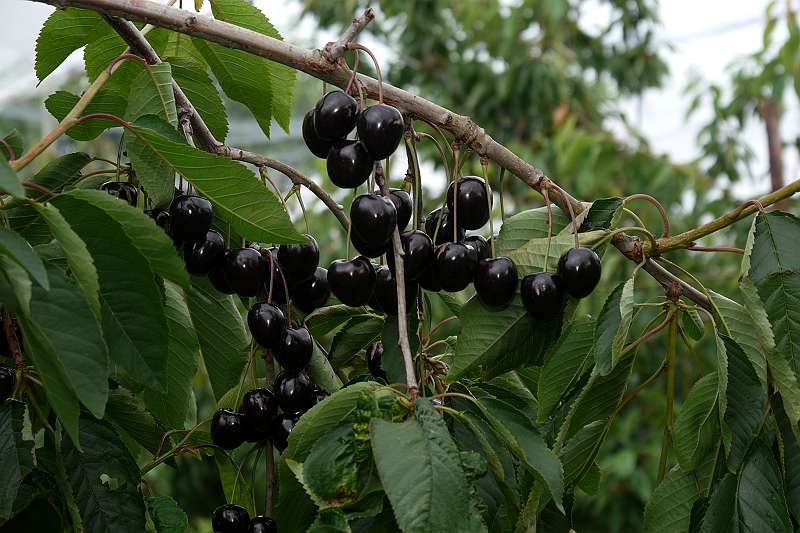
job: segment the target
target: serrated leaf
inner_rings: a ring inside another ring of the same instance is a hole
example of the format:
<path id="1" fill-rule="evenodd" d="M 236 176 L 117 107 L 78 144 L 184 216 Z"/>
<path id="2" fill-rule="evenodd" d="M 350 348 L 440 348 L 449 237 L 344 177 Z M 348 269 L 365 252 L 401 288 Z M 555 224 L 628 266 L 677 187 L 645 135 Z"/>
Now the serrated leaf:
<path id="1" fill-rule="evenodd" d="M 30 312 L 30 304 L 32 289 L 32 282 L 27 272 L 15 262 L 4 255 L 0 255 L 0 301 L 11 310 L 28 316 Z"/>
<path id="2" fill-rule="evenodd" d="M 605 420 L 597 420 L 580 429 L 566 444 L 560 451 L 558 455 L 563 466 L 564 476 L 564 483 L 568 485 L 582 478 L 585 473 L 590 469 L 593 464 L 601 443 L 608 429 L 608 425 Z"/>
<path id="3" fill-rule="evenodd" d="M 311 360 L 307 368 L 307 372 L 316 386 L 328 393 L 332 393 L 340 389 L 343 384 L 341 380 L 315 341 Z"/>
<path id="4" fill-rule="evenodd" d="M 777 211 L 757 215 L 755 223 L 755 233 L 750 260 L 749 277 L 758 285 L 774 274 L 780 273 L 795 272 L 800 270 L 800 250 L 793 246 L 787 245 L 800 235 L 800 220 L 788 213 Z"/>
<path id="5" fill-rule="evenodd" d="M 795 520 L 800 516 L 800 442 L 797 437 L 796 422 L 792 422 L 788 417 L 784 409 L 784 405 L 779 397 L 773 395 L 771 404 L 780 433 L 779 438 L 782 445 L 782 464 L 784 471 L 785 493 L 790 511 Z"/>
<path id="6" fill-rule="evenodd" d="M 760 328 L 748 308 L 712 291 L 710 293 L 713 301 L 721 316 L 717 317 L 723 333 L 733 338 L 745 352 L 758 375 L 760 381 L 766 385 L 767 369 L 766 353 L 771 343 L 771 333 L 767 328 L 766 332 Z"/>
<path id="7" fill-rule="evenodd" d="M 9 400 L 0 404 L 0 521 L 4 521 L 12 516 L 13 505 L 23 480 L 34 468 L 34 458 L 33 454 L 34 444 L 32 436 L 24 432 L 26 407 L 24 403 L 14 400 Z"/>
<path id="8" fill-rule="evenodd" d="M 354 502 L 358 497 L 364 481 L 360 476 L 366 457 L 360 457 L 356 448 L 355 434 L 351 423 L 344 423 L 316 441 L 303 465 L 303 477 L 313 499 L 322 501 L 324 507 L 345 505 Z"/>
<path id="9" fill-rule="evenodd" d="M 608 229 L 616 226 L 622 213 L 623 199 L 618 197 L 613 197 L 595 200 L 589 209 L 587 214 L 579 228 L 580 233 L 601 229 Z"/>
<path id="10" fill-rule="evenodd" d="M 29 243 L 18 234 L 10 230 L 4 228 L 0 228 L 0 254 L 4 255 L 16 263 L 26 271 L 31 277 L 35 281 L 47 291 L 49 288 L 49 280 L 42 261 L 32 248 Z"/>
<path id="11" fill-rule="evenodd" d="M 113 90 L 101 90 L 96 94 L 81 115 L 86 115 L 100 113 L 123 116 L 127 103 L 125 97 Z M 79 141 L 92 141 L 108 129 L 115 128 L 120 126 L 117 122 L 109 119 L 94 119 L 71 126 L 65 133 L 70 137 Z M 67 91 L 60 90 L 48 96 L 44 103 L 46 108 L 56 120 L 62 121 L 79 101 L 79 97 Z"/>
<path id="12" fill-rule="evenodd" d="M 382 332 L 384 327 L 384 322 L 382 319 L 369 317 L 365 318 L 355 317 L 348 321 L 344 327 L 335 335 L 329 353 L 332 365 L 339 367 L 344 365 L 348 362 L 360 351 L 380 338 Z"/>
<path id="13" fill-rule="evenodd" d="M 532 239 L 547 237 L 547 209 L 543 207 L 519 212 L 506 219 L 499 231 L 496 249 L 498 255 L 504 255 L 519 248 Z M 553 229 L 551 234 L 555 235 L 569 223 L 569 217 L 556 208 L 552 208 Z"/>
<path id="14" fill-rule="evenodd" d="M 156 454 L 162 445 L 162 439 L 166 431 L 155 419 L 151 413 L 147 411 L 141 399 L 134 396 L 125 389 L 118 388 L 109 392 L 106 420 L 112 423 L 121 435 L 127 435 L 142 447 L 152 454 Z"/>
<path id="15" fill-rule="evenodd" d="M 214 457 L 219 474 L 219 480 L 225 497 L 225 501 L 244 507 L 251 516 L 255 515 L 254 502 L 250 496 L 252 492 L 252 488 L 250 478 L 244 475 L 245 471 L 239 471 L 238 465 L 238 461 L 243 460 L 243 447 L 227 454 L 220 450 L 215 450 Z"/>
<path id="16" fill-rule="evenodd" d="M 595 345 L 594 356 L 596 367 L 602 375 L 607 375 L 616 365 L 620 360 L 633 316 L 634 300 L 634 278 L 632 277 L 625 282 L 617 286 L 608 297 L 598 317 L 595 332 Z"/>
<path id="17" fill-rule="evenodd" d="M 216 86 L 208 75 L 205 62 L 198 62 L 188 57 L 172 57 L 168 55 L 164 58 L 169 60 L 172 65 L 172 77 L 182 89 L 214 136 L 219 142 L 224 142 L 229 130 L 227 113 Z M 181 36 L 188 40 L 188 37 L 175 33 L 174 35 Z"/>
<path id="18" fill-rule="evenodd" d="M 145 115 L 155 115 L 165 120 L 175 128 L 178 122 L 172 83 L 172 69 L 169 63 L 163 62 L 145 67 L 140 74 L 134 78 L 131 84 L 125 115 L 125 119 L 131 122 Z"/>
<path id="19" fill-rule="evenodd" d="M 702 439 L 704 426 L 715 423 L 714 408 L 716 404 L 718 388 L 717 373 L 713 372 L 701 378 L 694 384 L 680 410 L 673 427 L 673 447 L 679 463 L 684 471 L 691 471 L 697 466 L 699 461 L 703 458 L 711 443 Z"/>
<path id="20" fill-rule="evenodd" d="M 398 323 L 399 317 L 393 317 L 389 316 L 384 320 L 382 333 L 380 335 L 384 350 L 381 361 L 381 368 L 385 371 L 390 382 L 395 383 L 406 383 L 406 376 L 404 359 L 399 344 L 399 328 Z M 418 320 L 414 314 L 408 316 L 407 326 L 409 334 L 409 342 L 412 359 L 417 354 L 419 347 L 419 339 L 416 333 L 418 326 Z"/>
<path id="21" fill-rule="evenodd" d="M 685 309 L 681 314 L 681 327 L 688 337 L 695 340 L 701 340 L 704 334 L 705 328 L 700 312 L 695 309 Z"/>
<path id="22" fill-rule="evenodd" d="M 725 421 L 731 429 L 731 444 L 728 456 L 728 466 L 732 471 L 736 471 L 743 461 L 748 450 L 760 431 L 765 412 L 767 408 L 768 400 L 766 393 L 761 384 L 752 365 L 741 347 L 730 337 L 722 336 L 727 355 L 728 365 L 727 408 L 725 415 Z"/>
<path id="23" fill-rule="evenodd" d="M 25 190 L 23 187 L 20 179 L 5 158 L 0 158 L 0 189 L 17 198 L 25 198 Z"/>
<path id="24" fill-rule="evenodd" d="M 171 497 L 162 495 L 157 495 L 146 498 L 145 502 L 150 516 L 154 524 L 157 533 L 185 533 L 189 527 L 188 518 L 186 514 Z"/>
<path id="25" fill-rule="evenodd" d="M 701 533 L 733 533 L 739 531 L 739 522 L 738 511 L 736 502 L 737 482 L 737 477 L 731 474 L 727 474 L 716 486 L 701 526 Z"/>
<path id="26" fill-rule="evenodd" d="M 38 79 L 42 81 L 51 73 L 74 51 L 82 47 L 105 33 L 110 33 L 111 29 L 103 20 L 100 15 L 92 11 L 72 8 L 55 10 L 45 22 L 36 42 L 36 53 L 35 68 Z"/>
<path id="27" fill-rule="evenodd" d="M 577 318 L 565 328 L 552 354 L 545 363 L 541 371 L 537 386 L 538 412 L 538 422 L 543 423 L 549 416 L 567 392 L 588 368 L 591 361 L 594 338 L 595 321 L 587 316 Z"/>
<path id="28" fill-rule="evenodd" d="M 378 317 L 378 315 L 372 313 L 365 307 L 351 307 L 341 304 L 321 307 L 305 317 L 304 321 L 307 327 L 314 338 L 320 339 L 329 334 L 338 330 L 347 323 L 350 319 L 358 317 L 366 318 L 373 317 Z"/>
<path id="29" fill-rule="evenodd" d="M 175 195 L 175 170 L 169 163 L 165 161 L 146 144 L 134 136 L 125 136 L 125 145 L 131 164 L 142 187 L 147 193 L 154 207 L 161 207 L 167 209 Z M 176 143 L 185 144 L 185 136 L 176 130 L 168 123 L 153 115 L 147 115 L 139 118 L 137 124 L 148 127 Z"/>
<path id="30" fill-rule="evenodd" d="M 669 533 L 679 531 L 688 531 L 691 518 L 692 506 L 699 497 L 696 478 L 692 473 L 676 468 L 669 472 L 655 490 L 647 504 L 644 517 L 644 531 L 653 533 L 660 532 Z"/>
<path id="31" fill-rule="evenodd" d="M 91 157 L 85 153 L 77 152 L 64 155 L 48 163 L 32 177 L 28 180 L 54 192 L 58 192 L 65 186 L 77 180 L 81 175 L 81 169 L 87 165 L 92 161 Z M 39 201 L 45 200 L 48 196 L 46 193 L 32 188 L 26 188 L 26 192 L 29 199 Z"/>
<path id="32" fill-rule="evenodd" d="M 13 129 L 3 137 L 3 140 L 8 147 L 12 150 L 10 155 L 6 149 L 0 149 L 0 153 L 7 161 L 11 155 L 15 159 L 17 159 L 23 155 L 24 147 L 24 143 L 22 137 L 17 129 Z"/>
<path id="33" fill-rule="evenodd" d="M 784 494 L 783 485 L 778 465 L 767 446 L 758 440 L 743 465 L 738 484 L 737 499 L 737 507 L 740 532 L 762 532 L 789 533 L 794 530 L 792 526 Z"/>

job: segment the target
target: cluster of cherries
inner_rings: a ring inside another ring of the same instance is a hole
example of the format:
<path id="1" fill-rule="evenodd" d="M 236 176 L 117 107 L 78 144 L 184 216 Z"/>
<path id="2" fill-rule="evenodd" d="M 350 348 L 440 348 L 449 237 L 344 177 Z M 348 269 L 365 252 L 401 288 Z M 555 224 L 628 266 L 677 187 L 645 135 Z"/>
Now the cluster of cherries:
<path id="1" fill-rule="evenodd" d="M 247 510 L 239 505 L 233 504 L 226 504 L 217 508 L 214 512 L 212 519 L 212 527 L 214 532 L 225 533 L 277 533 L 277 526 L 272 518 L 265 516 L 256 516 L 251 519 Z"/>

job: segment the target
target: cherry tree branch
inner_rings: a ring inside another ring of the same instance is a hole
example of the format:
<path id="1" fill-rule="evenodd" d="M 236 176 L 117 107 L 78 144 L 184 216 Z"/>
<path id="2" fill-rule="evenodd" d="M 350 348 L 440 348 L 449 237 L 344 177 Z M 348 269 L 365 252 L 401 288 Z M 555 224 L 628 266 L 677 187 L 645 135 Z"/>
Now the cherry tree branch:
<path id="1" fill-rule="evenodd" d="M 362 15 L 353 19 L 351 24 L 344 33 L 341 38 L 334 42 L 329 43 L 323 48 L 323 53 L 327 61 L 334 63 L 343 55 L 347 45 L 355 39 L 358 35 L 374 18 L 374 12 L 371 8 L 367 8 Z"/>

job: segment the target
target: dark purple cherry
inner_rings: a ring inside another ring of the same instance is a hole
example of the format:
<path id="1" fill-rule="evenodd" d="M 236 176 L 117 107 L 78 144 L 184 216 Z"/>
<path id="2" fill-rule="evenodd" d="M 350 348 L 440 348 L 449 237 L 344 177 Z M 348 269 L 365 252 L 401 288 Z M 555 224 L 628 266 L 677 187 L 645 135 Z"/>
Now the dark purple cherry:
<path id="1" fill-rule="evenodd" d="M 214 532 L 221 533 L 246 533 L 250 523 L 250 516 L 246 509 L 238 505 L 232 504 L 226 504 L 217 508 L 214 512 L 212 520 L 212 527 Z"/>
<path id="2" fill-rule="evenodd" d="M 287 448 L 289 435 L 299 420 L 301 415 L 300 413 L 283 413 L 275 418 L 273 424 L 271 431 L 271 438 L 274 445 L 282 452 Z"/>
<path id="3" fill-rule="evenodd" d="M 377 342 L 372 344 L 367 348 L 366 353 L 367 364 L 371 375 L 377 379 L 382 379 L 388 382 L 388 378 L 381 366 L 384 349 L 382 342 Z"/>
<path id="4" fill-rule="evenodd" d="M 9 398 L 10 398 L 14 390 L 16 382 L 15 370 L 5 365 L 0 365 L 0 404 Z"/>
<path id="5" fill-rule="evenodd" d="M 286 303 L 286 288 L 283 277 L 285 273 L 280 266 L 278 258 L 279 248 L 274 246 L 266 249 L 261 248 L 261 254 L 265 261 L 265 271 L 264 282 L 256 295 L 259 301 L 268 301 L 270 296 L 270 288 L 272 287 L 271 295 L 272 299 L 272 303 L 276 303 L 282 305 Z"/>
<path id="6" fill-rule="evenodd" d="M 304 117 L 302 128 L 302 135 L 305 143 L 308 148 L 316 157 L 324 159 L 326 158 L 331 146 L 331 142 L 323 139 L 317 134 L 314 124 L 314 111 L 312 108 Z"/>
<path id="7" fill-rule="evenodd" d="M 413 206 L 412 199 L 408 192 L 402 189 L 392 188 L 390 191 L 389 198 L 393 203 L 397 211 L 397 224 L 398 228 L 401 233 L 406 229 L 411 219 L 413 212 Z"/>
<path id="8" fill-rule="evenodd" d="M 231 252 L 226 250 L 219 264 L 208 273 L 208 278 L 209 280 L 216 290 L 225 294 L 235 294 L 234 290 L 228 283 L 225 278 L 225 257 Z"/>
<path id="9" fill-rule="evenodd" d="M 328 267 L 327 279 L 332 292 L 342 303 L 351 307 L 356 307 L 367 304 L 375 286 L 376 274 L 371 262 L 365 257 L 360 256 L 350 260 L 336 260 Z"/>
<path id="10" fill-rule="evenodd" d="M 478 267 L 474 279 L 474 285 L 479 299 L 486 307 L 504 307 L 510 302 L 516 293 L 518 282 L 518 276 L 517 269 L 513 261 L 507 257 L 500 257 L 493 259 L 483 259 L 478 262 Z"/>
<path id="11" fill-rule="evenodd" d="M 292 302 L 305 313 L 311 313 L 316 309 L 325 305 L 330 296 L 331 292 L 327 277 L 328 271 L 324 268 L 318 266 L 313 276 L 299 283 L 290 289 Z"/>
<path id="12" fill-rule="evenodd" d="M 319 264 L 319 247 L 313 236 L 307 234 L 308 243 L 299 244 L 285 244 L 279 246 L 277 254 L 277 260 L 290 287 L 299 282 L 307 279 L 313 276 Z"/>
<path id="13" fill-rule="evenodd" d="M 251 426 L 245 418 L 245 442 L 252 443 L 260 443 L 270 438 L 270 429 L 264 430 L 259 430 Z"/>
<path id="14" fill-rule="evenodd" d="M 450 212 L 454 212 L 454 204 L 457 204 L 457 220 L 460 227 L 472 230 L 482 227 L 489 220 L 488 190 L 484 180 L 476 176 L 466 176 L 459 179 L 456 184 L 451 183 L 447 192 L 447 205 Z M 456 185 L 458 192 L 457 202 L 454 201 Z"/>
<path id="15" fill-rule="evenodd" d="M 428 267 L 424 269 L 418 280 L 419 285 L 424 289 L 431 292 L 438 292 L 442 290 L 442 286 L 438 278 L 435 261 L 433 258 Z"/>
<path id="16" fill-rule="evenodd" d="M 355 127 L 358 116 L 358 104 L 354 98 L 340 90 L 334 90 L 324 95 L 316 104 L 313 115 L 313 124 L 320 139 L 333 141 L 345 138 Z"/>
<path id="17" fill-rule="evenodd" d="M 243 443 L 245 439 L 245 430 L 244 419 L 242 415 L 227 409 L 222 409 L 217 411 L 213 417 L 211 424 L 211 436 L 215 445 L 227 450 L 235 449 Z"/>
<path id="18" fill-rule="evenodd" d="M 170 207 L 172 237 L 178 242 L 195 241 L 204 238 L 211 226 L 213 218 L 213 206 L 206 198 L 195 196 L 181 195 L 174 199 Z"/>
<path id="19" fill-rule="evenodd" d="M 461 243 L 447 243 L 437 247 L 435 260 L 437 278 L 443 289 L 448 292 L 457 292 L 465 289 L 474 278 L 477 267 L 477 262 L 473 252 L 470 251 L 467 246 Z"/>
<path id="20" fill-rule="evenodd" d="M 570 249 L 561 256 L 558 263 L 558 273 L 562 280 L 566 292 L 575 298 L 583 298 L 589 295 L 597 285 L 601 277 L 601 259 L 592 249 L 584 247 Z"/>
<path id="21" fill-rule="evenodd" d="M 159 208 L 154 209 L 150 210 L 144 212 L 160 227 L 169 235 L 171 235 L 171 217 L 170 213 L 166 210 Z"/>
<path id="22" fill-rule="evenodd" d="M 342 140 L 334 143 L 329 151 L 326 165 L 329 177 L 336 186 L 342 188 L 356 188 L 365 182 L 371 173 L 374 162 L 360 141 L 348 140 Z"/>
<path id="23" fill-rule="evenodd" d="M 391 240 L 386 243 L 378 244 L 368 242 L 364 239 L 354 232 L 351 232 L 351 242 L 357 251 L 364 256 L 371 258 L 376 258 L 389 252 L 392 246 Z"/>
<path id="24" fill-rule="evenodd" d="M 401 235 L 401 241 L 404 252 L 404 269 L 405 279 L 412 280 L 417 280 L 422 276 L 424 271 L 431 265 L 434 253 L 433 244 L 429 236 L 425 233 L 418 230 L 406 232 Z M 394 258 L 393 247 L 387 248 L 387 264 L 394 271 Z"/>
<path id="25" fill-rule="evenodd" d="M 243 398 L 241 411 L 245 421 L 250 427 L 259 432 L 267 432 L 270 428 L 273 419 L 278 413 L 278 404 L 274 395 L 268 390 L 264 388 L 259 388 L 248 391 Z"/>
<path id="26" fill-rule="evenodd" d="M 397 211 L 392 201 L 386 197 L 374 194 L 361 194 L 353 200 L 350 211 L 350 215 L 352 226 L 352 233 L 357 234 L 361 240 L 373 246 L 382 246 L 389 242 L 397 224 Z"/>
<path id="27" fill-rule="evenodd" d="M 311 380 L 305 373 L 288 370 L 284 370 L 276 377 L 274 385 L 274 393 L 281 408 L 286 413 L 303 413 L 314 405 L 316 399 L 314 391 L 314 386 Z"/>
<path id="28" fill-rule="evenodd" d="M 478 260 L 491 258 L 491 245 L 482 235 L 470 235 L 463 240 L 463 243 L 474 248 L 476 251 Z"/>
<path id="29" fill-rule="evenodd" d="M 187 242 L 184 246 L 184 258 L 187 270 L 191 274 L 200 276 L 209 274 L 213 269 L 222 263 L 226 250 L 225 241 L 221 234 L 213 230 L 209 230 L 203 240 L 192 242 Z"/>
<path id="30" fill-rule="evenodd" d="M 379 103 L 368 107 L 359 114 L 357 125 L 358 138 L 363 141 L 372 157 L 376 160 L 383 160 L 395 151 L 403 137 L 404 131 L 404 123 L 402 115 L 398 109 L 383 103 Z"/>
<path id="31" fill-rule="evenodd" d="M 436 234 L 435 244 L 436 246 L 453 241 L 453 228 L 454 224 L 452 214 L 450 210 L 445 207 L 441 225 L 439 225 L 439 219 L 442 209 L 438 208 L 427 215 L 425 223 L 425 232 L 433 239 Z M 457 231 L 457 241 L 463 240 L 465 235 L 463 228 L 459 227 Z M 438 225 L 438 235 L 436 233 Z"/>
<path id="32" fill-rule="evenodd" d="M 103 183 L 100 187 L 101 190 L 115 197 L 124 201 L 133 206 L 137 206 L 138 194 L 138 190 L 136 186 L 127 182 L 110 181 Z"/>
<path id="33" fill-rule="evenodd" d="M 285 316 L 281 309 L 271 303 L 261 302 L 253 305 L 249 310 L 247 319 L 249 328 L 252 335 L 258 344 L 265 348 L 274 349 L 281 345 L 287 332 L 287 321 Z"/>
<path id="34" fill-rule="evenodd" d="M 272 518 L 264 516 L 256 516 L 251 521 L 247 533 L 277 533 L 278 531 L 276 523 Z"/>
<path id="35" fill-rule="evenodd" d="M 370 306 L 377 311 L 393 316 L 398 315 L 397 290 L 395 279 L 391 270 L 387 266 L 379 265 L 376 269 L 376 281 L 372 296 L 370 299 Z M 407 280 L 405 286 L 405 290 L 407 306 L 407 312 L 414 308 L 413 304 L 417 291 L 417 284 Z"/>
<path id="36" fill-rule="evenodd" d="M 252 248 L 241 248 L 228 251 L 224 257 L 223 267 L 226 282 L 236 294 L 247 297 L 256 295 L 264 282 L 267 274 L 267 262 L 258 251 Z"/>
<path id="37" fill-rule="evenodd" d="M 283 368 L 296 372 L 303 370 L 310 362 L 313 352 L 313 340 L 307 328 L 303 327 L 287 329 L 286 334 L 283 340 L 274 350 L 273 354 Z"/>
<path id="38" fill-rule="evenodd" d="M 533 317 L 540 320 L 551 320 L 557 317 L 562 308 L 564 300 L 564 290 L 562 280 L 558 274 L 545 272 L 526 275 L 522 280 L 520 289 L 521 299 L 528 313 Z"/>

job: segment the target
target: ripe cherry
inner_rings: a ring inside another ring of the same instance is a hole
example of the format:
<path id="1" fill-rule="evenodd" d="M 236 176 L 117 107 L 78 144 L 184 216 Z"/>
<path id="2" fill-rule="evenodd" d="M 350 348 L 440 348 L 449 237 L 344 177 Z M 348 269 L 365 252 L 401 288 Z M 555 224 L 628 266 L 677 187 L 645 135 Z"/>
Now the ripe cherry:
<path id="1" fill-rule="evenodd" d="M 0 403 L 11 397 L 15 387 L 16 381 L 15 371 L 11 368 L 4 365 L 0 365 Z"/>
<path id="2" fill-rule="evenodd" d="M 313 124 L 319 138 L 331 141 L 345 138 L 355 127 L 358 116 L 358 104 L 354 98 L 340 90 L 336 90 L 327 93 L 316 104 L 313 116 Z"/>
<path id="3" fill-rule="evenodd" d="M 381 366 L 384 349 L 382 342 L 377 342 L 372 344 L 367 348 L 366 353 L 367 364 L 371 375 L 377 379 L 381 379 L 388 381 L 386 373 Z"/>
<path id="4" fill-rule="evenodd" d="M 381 103 L 363 109 L 358 118 L 357 127 L 358 137 L 363 141 L 372 157 L 376 160 L 383 160 L 394 152 L 402 139 L 404 131 L 404 123 L 402 115 L 397 108 Z"/>
<path id="5" fill-rule="evenodd" d="M 389 252 L 392 246 L 391 240 L 385 243 L 380 244 L 368 242 L 355 232 L 351 232 L 351 242 L 357 251 L 364 256 L 371 258 L 376 258 Z"/>
<path id="6" fill-rule="evenodd" d="M 223 265 L 225 280 L 232 290 L 240 296 L 255 296 L 264 282 L 267 271 L 267 263 L 257 250 L 250 248 L 241 248 L 228 251 L 225 255 Z"/>
<path id="7" fill-rule="evenodd" d="M 292 302 L 305 313 L 311 313 L 316 309 L 325 305 L 330 296 L 331 292 L 327 277 L 328 270 L 318 266 L 313 276 L 299 283 L 290 289 Z"/>
<path id="8" fill-rule="evenodd" d="M 211 434 L 214 444 L 224 449 L 229 450 L 234 449 L 241 445 L 245 439 L 245 428 L 244 419 L 242 415 L 227 409 L 222 409 L 217 411 L 213 417 L 211 424 Z"/>
<path id="9" fill-rule="evenodd" d="M 286 303 L 286 290 L 283 277 L 285 271 L 280 267 L 278 257 L 279 247 L 272 247 L 260 250 L 265 262 L 265 269 L 264 282 L 256 295 L 259 301 L 269 301 L 271 294 L 272 303 L 276 303 L 282 305 Z"/>
<path id="10" fill-rule="evenodd" d="M 301 415 L 298 413 L 283 413 L 275 418 L 273 424 L 271 431 L 271 436 L 273 444 L 282 452 L 287 448 L 289 435 L 299 420 Z"/>
<path id="11" fill-rule="evenodd" d="M 479 299 L 486 307 L 505 307 L 512 299 L 517 290 L 518 278 L 517 269 L 513 261 L 507 257 L 500 257 L 493 259 L 483 259 L 479 261 L 474 280 L 474 285 Z"/>
<path id="12" fill-rule="evenodd" d="M 411 219 L 413 212 L 413 204 L 412 199 L 409 193 L 402 189 L 392 188 L 390 191 L 389 198 L 393 203 L 397 211 L 397 224 L 398 228 L 401 233 L 406 229 Z"/>
<path id="13" fill-rule="evenodd" d="M 397 211 L 392 201 L 383 196 L 372 194 L 361 194 L 353 200 L 350 211 L 350 215 L 352 226 L 352 232 L 358 235 L 361 240 L 373 246 L 382 246 L 389 242 L 397 224 Z"/>
<path id="14" fill-rule="evenodd" d="M 375 286 L 376 274 L 371 262 L 363 255 L 350 260 L 336 260 L 329 266 L 327 276 L 329 285 L 333 294 L 343 303 L 351 307 L 355 307 L 367 304 Z"/>
<path id="15" fill-rule="evenodd" d="M 370 306 L 377 311 L 393 316 L 398 315 L 397 288 L 393 273 L 387 266 L 379 265 L 376 269 L 376 282 L 370 302 Z M 407 307 L 407 312 L 413 308 L 412 302 L 413 302 L 417 292 L 417 284 L 406 279 L 405 288 Z"/>
<path id="16" fill-rule="evenodd" d="M 241 506 L 233 504 L 226 504 L 217 508 L 214 512 L 212 520 L 212 527 L 214 532 L 221 533 L 247 533 L 250 521 L 249 513 Z"/>
<path id="17" fill-rule="evenodd" d="M 463 240 L 463 243 L 474 248 L 476 251 L 478 260 L 491 258 L 491 245 L 482 235 L 470 235 Z"/>
<path id="18" fill-rule="evenodd" d="M 303 370 L 310 362 L 313 352 L 313 340 L 307 328 L 303 327 L 287 329 L 286 334 L 282 342 L 277 345 L 273 353 L 275 357 L 283 368 L 296 372 Z"/>
<path id="19" fill-rule="evenodd" d="M 145 212 L 150 218 L 154 220 L 156 224 L 160 227 L 169 235 L 171 235 L 171 217 L 168 211 L 160 208 L 156 208 L 151 210 L 145 211 Z"/>
<path id="20" fill-rule="evenodd" d="M 303 413 L 315 404 L 316 398 L 314 391 L 314 386 L 311 380 L 305 373 L 288 370 L 284 370 L 276 377 L 274 385 L 274 393 L 281 408 L 285 413 Z"/>
<path id="21" fill-rule="evenodd" d="M 533 317 L 540 320 L 553 320 L 561 310 L 564 300 L 564 290 L 562 281 L 558 274 L 543 272 L 524 276 L 522 281 L 520 291 L 522 301 L 528 313 Z"/>
<path id="22" fill-rule="evenodd" d="M 209 274 L 211 270 L 221 263 L 226 252 L 225 241 L 221 234 L 213 230 L 209 230 L 203 240 L 193 242 L 189 242 L 184 245 L 184 258 L 187 270 L 191 274 L 200 276 Z"/>
<path id="23" fill-rule="evenodd" d="M 313 276 L 319 264 L 319 247 L 313 236 L 307 234 L 308 243 L 299 244 L 285 244 L 278 247 L 277 256 L 277 260 L 286 278 L 287 283 L 291 286 L 299 282 L 307 279 Z"/>
<path id="24" fill-rule="evenodd" d="M 213 206 L 206 198 L 195 196 L 181 195 L 174 199 L 170 207 L 171 227 L 173 238 L 180 242 L 189 241 L 194 241 L 202 239 L 210 228 L 213 218 Z"/>
<path id="25" fill-rule="evenodd" d="M 252 443 L 260 443 L 270 438 L 270 433 L 269 429 L 264 431 L 253 428 L 245 418 L 245 442 Z"/>
<path id="26" fill-rule="evenodd" d="M 460 227 L 472 230 L 482 227 L 489 220 L 488 191 L 484 180 L 476 176 L 466 176 L 459 179 L 456 184 L 452 183 L 448 186 L 447 197 L 447 205 L 450 212 L 454 212 L 455 184 L 458 191 L 457 205 L 458 223 Z"/>
<path id="27" fill-rule="evenodd" d="M 568 250 L 560 257 L 557 269 L 567 293 L 576 298 L 583 298 L 589 295 L 597 285 L 601 277 L 601 259 L 591 248 L 580 247 Z"/>
<path id="28" fill-rule="evenodd" d="M 308 148 L 316 157 L 324 159 L 326 158 L 331 146 L 331 142 L 323 139 L 317 134 L 314 124 L 314 110 L 311 110 L 305 115 L 302 126 L 302 135 L 305 143 Z"/>
<path id="29" fill-rule="evenodd" d="M 137 206 L 138 194 L 138 190 L 136 186 L 127 182 L 110 181 L 103 183 L 100 187 L 101 190 L 115 197 L 124 201 L 133 206 Z"/>
<path id="30" fill-rule="evenodd" d="M 441 224 L 439 226 L 439 219 L 442 209 L 438 208 L 427 215 L 425 223 L 425 232 L 433 239 L 436 234 L 434 245 L 438 246 L 445 243 L 452 242 L 453 236 L 453 229 L 454 223 L 451 211 L 445 207 Z M 459 227 L 457 231 L 457 240 L 460 241 L 464 239 L 465 233 L 463 228 Z M 438 234 L 436 233 L 438 225 Z"/>
<path id="31" fill-rule="evenodd" d="M 259 345 L 265 348 L 274 349 L 278 347 L 282 344 L 287 331 L 287 321 L 285 316 L 281 309 L 271 303 L 261 302 L 253 305 L 249 310 L 247 319 L 249 328 L 253 337 Z"/>
<path id="32" fill-rule="evenodd" d="M 401 241 L 404 252 L 404 259 L 403 257 L 405 279 L 410 280 L 417 280 L 422 276 L 424 271 L 431 265 L 434 253 L 433 244 L 429 236 L 425 233 L 418 230 L 406 232 L 401 235 Z M 393 247 L 387 248 L 387 264 L 394 271 L 394 256 Z"/>
<path id="33" fill-rule="evenodd" d="M 225 258 L 230 251 L 226 251 L 221 259 L 219 264 L 213 268 L 208 274 L 208 278 L 215 289 L 224 294 L 235 294 L 234 288 L 233 290 L 225 279 Z"/>
<path id="34" fill-rule="evenodd" d="M 467 246 L 461 243 L 454 243 L 450 242 L 439 246 L 436 251 L 435 261 L 437 278 L 443 290 L 450 292 L 457 292 L 465 289 L 474 278 L 477 267 L 477 261 L 474 252 L 469 250 Z"/>
<path id="35" fill-rule="evenodd" d="M 342 188 L 356 188 L 365 182 L 369 176 L 374 162 L 360 141 L 342 140 L 334 143 L 329 152 L 326 165 L 329 177 L 336 186 Z"/>
<path id="36" fill-rule="evenodd" d="M 436 267 L 435 258 L 434 258 L 426 269 L 425 268 L 417 281 L 422 288 L 431 292 L 438 292 L 442 290 L 442 286 L 438 278 Z"/>
<path id="37" fill-rule="evenodd" d="M 249 427 L 259 432 L 265 432 L 269 431 L 273 418 L 278 414 L 278 404 L 274 395 L 268 390 L 264 388 L 259 388 L 248 391 L 245 395 L 242 402 L 242 416 Z"/>
<path id="38" fill-rule="evenodd" d="M 276 523 L 272 518 L 264 516 L 256 516 L 251 520 L 247 533 L 277 533 L 278 531 Z"/>

